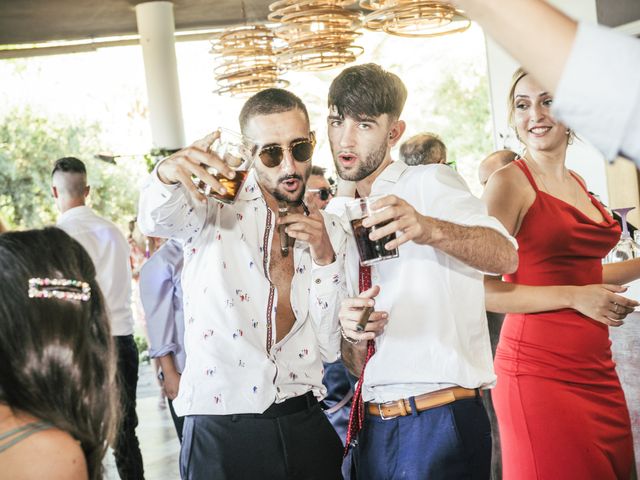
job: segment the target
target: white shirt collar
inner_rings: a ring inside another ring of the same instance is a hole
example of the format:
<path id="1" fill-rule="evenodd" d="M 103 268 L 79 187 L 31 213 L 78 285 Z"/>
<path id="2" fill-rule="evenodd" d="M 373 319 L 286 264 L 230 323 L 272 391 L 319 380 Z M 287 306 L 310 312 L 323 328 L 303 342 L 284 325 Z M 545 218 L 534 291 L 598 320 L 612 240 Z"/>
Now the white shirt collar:
<path id="1" fill-rule="evenodd" d="M 397 183 L 400 178 L 409 167 L 407 164 L 400 160 L 396 160 L 387 166 L 376 179 L 374 182 L 374 185 L 379 182 Z"/>
<path id="2" fill-rule="evenodd" d="M 67 210 L 58 217 L 58 224 L 62 221 L 89 213 L 93 213 L 92 209 L 85 205 L 81 205 L 83 206 L 74 207 Z"/>

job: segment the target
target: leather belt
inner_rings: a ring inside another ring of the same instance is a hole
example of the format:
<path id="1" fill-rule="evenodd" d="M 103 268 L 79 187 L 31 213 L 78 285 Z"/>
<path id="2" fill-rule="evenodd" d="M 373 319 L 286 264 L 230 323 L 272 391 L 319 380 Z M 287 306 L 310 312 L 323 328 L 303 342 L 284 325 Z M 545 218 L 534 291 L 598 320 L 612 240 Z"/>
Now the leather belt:
<path id="1" fill-rule="evenodd" d="M 416 408 L 418 412 L 420 412 L 454 402 L 458 400 L 479 397 L 483 394 L 479 389 L 471 389 L 460 387 L 451 387 L 440 390 L 424 394 L 414 397 Z M 387 402 L 380 404 L 369 402 L 367 405 L 367 412 L 371 415 L 378 416 L 385 420 L 395 418 L 399 416 L 406 416 L 412 414 L 412 408 L 409 399 L 401 399 L 396 401 Z"/>

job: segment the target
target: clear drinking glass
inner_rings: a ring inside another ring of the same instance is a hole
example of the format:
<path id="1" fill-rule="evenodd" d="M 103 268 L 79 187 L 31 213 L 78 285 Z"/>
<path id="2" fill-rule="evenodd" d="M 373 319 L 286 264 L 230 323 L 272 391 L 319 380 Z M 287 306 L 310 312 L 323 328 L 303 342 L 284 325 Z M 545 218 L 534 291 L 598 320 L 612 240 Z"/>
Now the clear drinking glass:
<path id="1" fill-rule="evenodd" d="M 633 210 L 636 207 L 613 209 L 612 211 L 617 213 L 621 217 L 622 227 L 622 233 L 619 241 L 615 247 L 611 250 L 605 259 L 605 263 L 612 263 L 626 261 L 640 256 L 640 248 L 636 242 L 632 239 L 628 229 L 626 217 L 629 211 Z"/>
<path id="2" fill-rule="evenodd" d="M 375 212 L 371 206 L 382 196 L 373 196 L 371 197 L 358 198 L 346 204 L 346 209 L 354 234 L 360 258 L 360 263 L 365 266 L 369 266 L 381 261 L 399 257 L 398 249 L 388 250 L 383 246 L 392 240 L 396 239 L 396 232 L 374 241 L 369 239 L 369 234 L 377 229 L 385 226 L 388 222 L 367 228 L 362 225 L 362 220 Z"/>
<path id="3" fill-rule="evenodd" d="M 220 135 L 212 144 L 209 149 L 212 152 L 217 154 L 229 167 L 235 171 L 235 178 L 229 179 L 220 173 L 213 167 L 207 167 L 207 171 L 219 181 L 221 185 L 225 187 L 226 193 L 223 195 L 214 190 L 202 180 L 197 178 L 194 180 L 200 192 L 207 196 L 210 196 L 223 203 L 230 204 L 234 203 L 239 193 L 253 163 L 257 149 L 257 145 L 253 141 L 239 133 L 223 128 L 219 128 Z"/>

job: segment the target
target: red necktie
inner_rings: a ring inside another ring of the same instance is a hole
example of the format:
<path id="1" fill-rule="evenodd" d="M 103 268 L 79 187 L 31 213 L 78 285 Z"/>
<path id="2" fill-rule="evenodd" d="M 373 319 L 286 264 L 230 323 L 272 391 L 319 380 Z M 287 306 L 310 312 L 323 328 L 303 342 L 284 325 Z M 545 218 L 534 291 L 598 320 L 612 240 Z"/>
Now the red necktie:
<path id="1" fill-rule="evenodd" d="M 364 410 L 364 403 L 362 399 L 362 389 L 364 373 L 366 366 L 368 362 L 375 352 L 375 341 L 370 339 L 367 343 L 367 352 L 364 363 L 353 398 L 348 427 L 344 455 L 346 457 L 350 447 L 356 445 L 355 440 L 359 432 L 363 426 L 365 413 Z M 371 274 L 371 266 L 359 266 L 359 289 L 360 293 L 367 290 L 372 287 Z"/>

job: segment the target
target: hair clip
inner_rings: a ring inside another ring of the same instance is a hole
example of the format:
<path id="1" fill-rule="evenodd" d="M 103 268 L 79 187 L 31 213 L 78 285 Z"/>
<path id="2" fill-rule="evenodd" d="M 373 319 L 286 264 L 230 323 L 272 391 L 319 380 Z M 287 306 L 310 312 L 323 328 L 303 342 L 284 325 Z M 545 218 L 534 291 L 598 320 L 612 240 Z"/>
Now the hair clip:
<path id="1" fill-rule="evenodd" d="M 63 300 L 67 300 L 88 301 L 91 296 L 91 289 L 88 283 L 83 281 L 63 279 L 35 278 L 30 278 L 28 294 L 29 298 L 55 298 Z"/>

